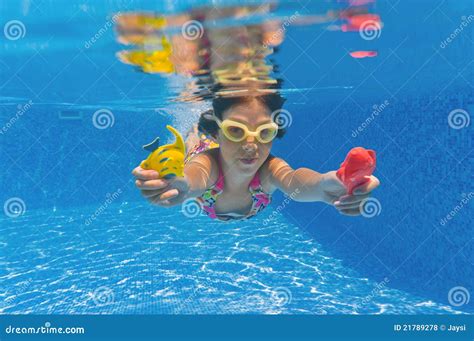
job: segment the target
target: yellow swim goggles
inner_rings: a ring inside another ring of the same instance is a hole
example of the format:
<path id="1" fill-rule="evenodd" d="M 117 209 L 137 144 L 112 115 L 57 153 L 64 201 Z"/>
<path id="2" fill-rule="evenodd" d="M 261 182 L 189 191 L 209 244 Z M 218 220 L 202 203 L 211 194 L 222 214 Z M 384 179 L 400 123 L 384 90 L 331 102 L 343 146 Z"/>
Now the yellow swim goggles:
<path id="1" fill-rule="evenodd" d="M 271 142 L 277 135 L 279 128 L 277 124 L 273 122 L 260 125 L 255 131 L 250 131 L 248 127 L 245 124 L 229 119 L 222 121 L 215 116 L 211 116 L 214 121 L 216 122 L 223 132 L 224 136 L 228 139 L 233 142 L 241 142 L 249 136 L 253 136 L 260 142 L 265 144 Z"/>

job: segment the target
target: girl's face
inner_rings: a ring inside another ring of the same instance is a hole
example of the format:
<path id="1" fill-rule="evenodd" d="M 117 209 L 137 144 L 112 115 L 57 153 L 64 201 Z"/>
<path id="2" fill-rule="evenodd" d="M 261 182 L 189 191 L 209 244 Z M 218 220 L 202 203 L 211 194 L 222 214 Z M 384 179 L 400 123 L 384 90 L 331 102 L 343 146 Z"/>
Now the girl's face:
<path id="1" fill-rule="evenodd" d="M 255 174 L 269 156 L 272 145 L 272 142 L 268 143 L 261 143 L 254 136 L 249 136 L 241 142 L 232 142 L 225 137 L 221 129 L 219 129 L 217 140 L 220 145 L 222 157 L 226 164 L 236 168 L 241 172 L 248 175 Z M 260 125 L 272 122 L 271 113 L 267 107 L 256 99 L 252 101 L 235 105 L 230 108 L 223 113 L 222 120 L 230 119 L 242 123 L 246 125 L 250 131 L 255 131 Z"/>

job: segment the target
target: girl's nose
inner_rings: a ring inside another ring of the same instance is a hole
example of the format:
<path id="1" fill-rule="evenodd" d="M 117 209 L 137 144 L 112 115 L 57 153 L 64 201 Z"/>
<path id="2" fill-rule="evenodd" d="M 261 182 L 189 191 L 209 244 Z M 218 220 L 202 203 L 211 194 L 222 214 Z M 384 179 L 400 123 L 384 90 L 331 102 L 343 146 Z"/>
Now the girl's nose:
<path id="1" fill-rule="evenodd" d="M 251 143 L 246 143 L 242 146 L 244 151 L 246 154 L 250 154 L 255 153 L 257 149 L 257 145 L 253 142 Z"/>

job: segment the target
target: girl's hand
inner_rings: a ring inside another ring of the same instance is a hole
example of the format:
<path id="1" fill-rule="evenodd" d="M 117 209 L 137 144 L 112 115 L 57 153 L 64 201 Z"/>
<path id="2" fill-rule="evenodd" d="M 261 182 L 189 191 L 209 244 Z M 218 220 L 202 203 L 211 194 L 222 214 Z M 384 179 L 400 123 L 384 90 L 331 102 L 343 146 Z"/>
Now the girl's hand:
<path id="1" fill-rule="evenodd" d="M 143 196 L 153 204 L 165 207 L 171 207 L 180 204 L 185 200 L 189 190 L 188 183 L 184 177 L 175 177 L 171 179 L 160 179 L 157 171 L 153 170 L 146 170 L 140 167 L 136 167 L 131 173 L 136 177 L 136 186 L 140 189 Z"/>
<path id="2" fill-rule="evenodd" d="M 352 195 L 347 195 L 347 190 L 340 180 L 338 178 L 334 170 L 323 175 L 323 178 L 321 184 L 323 191 L 323 201 L 334 206 L 341 214 L 352 216 L 356 216 L 361 214 L 360 205 L 362 201 L 368 198 L 373 190 L 379 186 L 380 182 L 375 176 L 370 176 L 370 180 L 362 185 L 355 188 Z"/>

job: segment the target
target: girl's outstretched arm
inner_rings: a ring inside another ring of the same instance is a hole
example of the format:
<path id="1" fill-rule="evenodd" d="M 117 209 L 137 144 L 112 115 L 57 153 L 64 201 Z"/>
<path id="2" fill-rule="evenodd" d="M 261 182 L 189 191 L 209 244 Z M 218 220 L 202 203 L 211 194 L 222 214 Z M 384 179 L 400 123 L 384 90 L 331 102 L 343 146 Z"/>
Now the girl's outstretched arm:
<path id="1" fill-rule="evenodd" d="M 272 190 L 279 189 L 296 201 L 307 202 L 320 201 L 332 205 L 343 214 L 350 215 L 357 215 L 361 213 L 359 208 L 361 201 L 369 197 L 371 191 L 379 185 L 379 181 L 376 177 L 371 176 L 369 181 L 355 189 L 353 195 L 348 195 L 345 187 L 337 177 L 335 171 L 322 174 L 310 169 L 306 168 L 293 169 L 282 159 L 270 156 L 269 160 L 266 162 L 264 172 L 270 183 Z"/>

